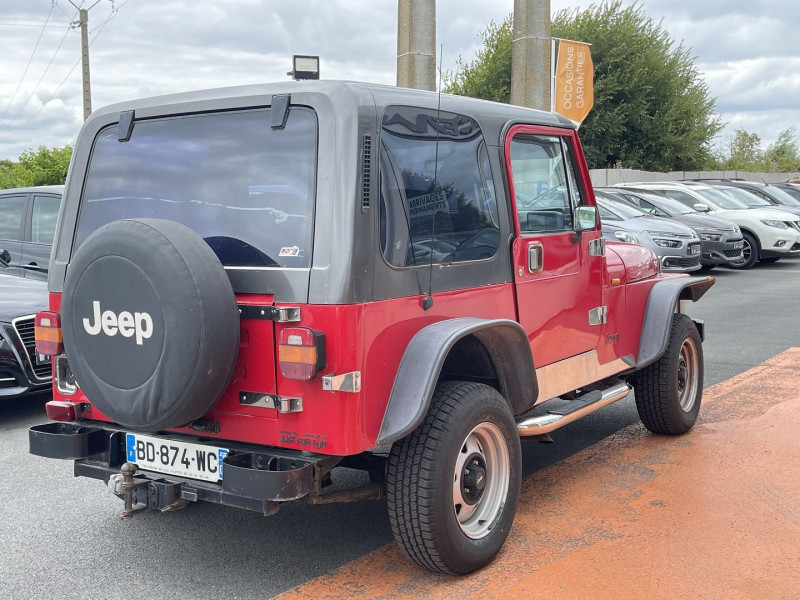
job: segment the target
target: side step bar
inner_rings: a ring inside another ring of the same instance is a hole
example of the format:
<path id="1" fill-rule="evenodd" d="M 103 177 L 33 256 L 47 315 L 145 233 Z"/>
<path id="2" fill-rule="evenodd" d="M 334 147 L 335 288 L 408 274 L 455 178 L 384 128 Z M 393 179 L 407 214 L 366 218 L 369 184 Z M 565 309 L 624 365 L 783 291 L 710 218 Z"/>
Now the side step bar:
<path id="1" fill-rule="evenodd" d="M 592 391 L 585 394 L 573 401 L 568 405 L 539 416 L 524 418 L 516 423 L 520 437 L 534 436 L 546 434 L 555 430 L 616 401 L 624 399 L 632 389 L 626 382 L 616 381 L 613 385 L 601 391 Z"/>

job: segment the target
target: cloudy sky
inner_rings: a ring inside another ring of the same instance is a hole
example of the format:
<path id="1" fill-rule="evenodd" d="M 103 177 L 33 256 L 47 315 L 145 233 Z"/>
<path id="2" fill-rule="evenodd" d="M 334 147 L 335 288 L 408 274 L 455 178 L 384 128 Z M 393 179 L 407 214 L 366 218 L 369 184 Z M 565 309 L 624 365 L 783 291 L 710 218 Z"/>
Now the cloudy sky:
<path id="1" fill-rule="evenodd" d="M 322 78 L 396 83 L 396 0 L 114 0 L 82 0 L 89 12 L 92 100 L 94 109 L 125 99 L 220 86 L 285 80 L 293 54 L 320 54 Z M 690 48 L 716 102 L 716 111 L 728 125 L 719 142 L 723 143 L 738 127 L 759 135 L 766 146 L 783 130 L 800 124 L 800 42 L 796 29 L 800 20 L 800 2 L 795 0 L 640 0 L 639 5 L 668 31 L 673 39 Z M 69 26 L 78 12 L 69 0 L 0 0 L 0 159 L 16 159 L 22 151 L 42 145 L 53 147 L 73 143 L 82 121 L 80 34 Z M 478 35 L 490 21 L 501 21 L 513 11 L 513 0 L 437 0 L 437 46 L 444 45 L 443 69 L 454 69 L 459 55 L 471 61 L 481 44 Z M 551 0 L 551 11 L 588 7 L 592 3 L 574 0 Z"/>

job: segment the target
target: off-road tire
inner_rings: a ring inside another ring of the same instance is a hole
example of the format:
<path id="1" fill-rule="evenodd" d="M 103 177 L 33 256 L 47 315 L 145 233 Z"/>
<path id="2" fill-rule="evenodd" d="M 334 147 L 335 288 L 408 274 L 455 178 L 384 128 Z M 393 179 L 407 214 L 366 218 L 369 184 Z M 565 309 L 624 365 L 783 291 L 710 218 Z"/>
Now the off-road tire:
<path id="1" fill-rule="evenodd" d="M 509 405 L 495 389 L 483 384 L 463 382 L 444 382 L 437 387 L 428 413 L 422 424 L 408 436 L 393 445 L 387 467 L 387 492 L 389 517 L 394 536 L 401 549 L 412 562 L 432 571 L 453 574 L 469 573 L 489 563 L 501 548 L 510 530 L 518 501 L 521 477 L 521 448 L 515 422 Z"/>
<path id="2" fill-rule="evenodd" d="M 667 349 L 659 360 L 636 373 L 632 379 L 637 409 L 641 420 L 645 427 L 653 433 L 671 435 L 683 434 L 691 429 L 697 420 L 701 403 L 703 384 L 703 355 L 700 335 L 693 321 L 685 314 L 674 314 Z"/>
<path id="3" fill-rule="evenodd" d="M 727 264 L 728 267 L 733 269 L 744 270 L 752 268 L 759 260 L 760 246 L 756 237 L 749 232 L 743 231 L 744 246 L 742 250 L 742 260 L 731 262 Z"/>

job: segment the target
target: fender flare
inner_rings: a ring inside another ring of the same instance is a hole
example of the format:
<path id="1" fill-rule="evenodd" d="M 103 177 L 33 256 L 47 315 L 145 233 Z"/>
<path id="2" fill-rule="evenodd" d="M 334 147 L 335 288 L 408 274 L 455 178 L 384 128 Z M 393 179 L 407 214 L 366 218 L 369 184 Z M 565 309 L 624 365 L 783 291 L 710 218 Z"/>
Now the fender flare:
<path id="1" fill-rule="evenodd" d="M 668 344 L 673 315 L 676 311 L 679 301 L 685 300 L 698 301 L 715 282 L 714 277 L 694 277 L 684 278 L 677 278 L 658 281 L 651 288 L 647 303 L 635 368 L 639 370 L 657 361 L 665 352 Z M 702 321 L 695 321 L 702 339 L 704 338 L 704 325 Z"/>
<path id="2" fill-rule="evenodd" d="M 377 439 L 377 445 L 386 445 L 405 437 L 421 423 L 427 413 L 434 391 L 447 356 L 456 343 L 467 336 L 473 336 L 486 347 L 493 361 L 498 377 L 502 394 L 511 407 L 514 414 L 519 414 L 534 405 L 538 393 L 538 389 L 530 343 L 522 326 L 515 321 L 503 319 L 490 320 L 468 317 L 462 317 L 439 321 L 425 327 L 416 333 L 407 346 L 399 366 Z"/>

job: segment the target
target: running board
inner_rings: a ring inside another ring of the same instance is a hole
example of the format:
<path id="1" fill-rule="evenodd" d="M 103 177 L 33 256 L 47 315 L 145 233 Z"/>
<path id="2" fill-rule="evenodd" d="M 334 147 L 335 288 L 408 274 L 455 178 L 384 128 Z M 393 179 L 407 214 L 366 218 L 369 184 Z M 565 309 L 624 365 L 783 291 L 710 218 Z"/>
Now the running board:
<path id="1" fill-rule="evenodd" d="M 521 437 L 526 437 L 546 434 L 555 430 L 593 412 L 614 402 L 625 398 L 632 389 L 626 382 L 617 380 L 613 385 L 601 391 L 592 391 L 585 394 L 563 407 L 536 417 L 525 418 L 517 423 L 518 432 Z"/>

